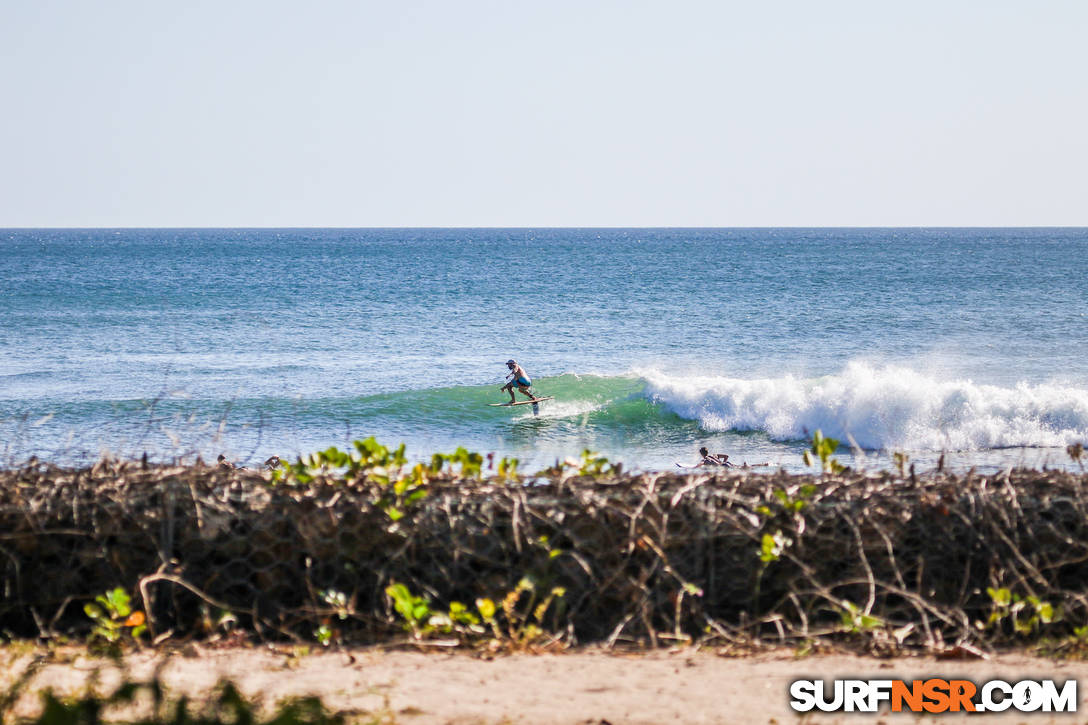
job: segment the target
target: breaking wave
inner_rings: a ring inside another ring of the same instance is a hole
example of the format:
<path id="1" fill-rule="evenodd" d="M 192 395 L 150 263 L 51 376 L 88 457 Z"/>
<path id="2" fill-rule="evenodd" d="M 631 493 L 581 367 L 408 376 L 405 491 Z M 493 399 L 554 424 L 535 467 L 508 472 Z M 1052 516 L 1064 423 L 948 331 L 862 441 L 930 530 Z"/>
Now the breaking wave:
<path id="1" fill-rule="evenodd" d="M 904 367 L 875 367 L 862 363 L 849 363 L 841 373 L 808 379 L 790 376 L 756 379 L 704 376 L 676 376 L 653 371 L 640 372 L 648 399 L 709 431 L 759 431 L 779 441 L 806 439 L 816 429 L 845 441 L 849 435 L 864 449 L 942 450 L 973 450 L 1016 447 L 1059 447 L 1088 438 L 1088 389 L 1055 384 L 1019 384 L 1012 388 L 981 384 L 966 380 L 941 381 Z"/>

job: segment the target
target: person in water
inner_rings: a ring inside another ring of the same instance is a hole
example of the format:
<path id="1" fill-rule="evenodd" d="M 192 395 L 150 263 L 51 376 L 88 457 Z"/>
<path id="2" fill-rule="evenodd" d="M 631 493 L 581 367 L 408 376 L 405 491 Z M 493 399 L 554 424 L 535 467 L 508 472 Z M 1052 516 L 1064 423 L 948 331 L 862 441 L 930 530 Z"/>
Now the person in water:
<path id="1" fill-rule="evenodd" d="M 712 466 L 735 467 L 729 460 L 728 454 L 709 454 L 707 447 L 701 447 L 699 451 L 701 458 L 698 466 Z"/>
<path id="2" fill-rule="evenodd" d="M 501 392 L 509 392 L 512 403 L 516 402 L 514 392 L 515 387 L 527 397 L 534 402 L 537 398 L 530 390 L 532 383 L 528 375 L 522 367 L 515 360 L 509 359 L 506 364 L 510 372 L 507 376 L 508 379 L 512 378 L 506 385 L 501 388 Z"/>

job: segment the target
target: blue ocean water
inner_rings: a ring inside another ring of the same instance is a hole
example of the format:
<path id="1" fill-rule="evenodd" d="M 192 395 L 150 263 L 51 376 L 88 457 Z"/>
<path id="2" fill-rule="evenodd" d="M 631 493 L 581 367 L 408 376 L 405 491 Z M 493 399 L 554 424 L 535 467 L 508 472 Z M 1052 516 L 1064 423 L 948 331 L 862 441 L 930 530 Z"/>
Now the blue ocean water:
<path id="1" fill-rule="evenodd" d="M 1088 229 L 608 229 L 0 230 L 0 455 L 7 466 L 35 456 L 58 462 L 86 462 L 106 451 L 123 456 L 230 458 L 253 465 L 271 454 L 294 455 L 372 435 L 421 457 L 459 447 L 521 458 L 526 469 L 591 448 L 645 470 L 694 461 L 700 444 L 742 460 L 801 470 L 804 441 L 815 430 L 856 443 L 861 460 L 844 447 L 839 459 L 879 469 L 899 450 L 926 467 L 943 453 L 951 466 L 1071 465 L 1064 447 L 1088 438 Z M 535 417 L 529 407 L 494 408 L 511 356 L 524 364 L 539 393 L 556 396 Z"/>

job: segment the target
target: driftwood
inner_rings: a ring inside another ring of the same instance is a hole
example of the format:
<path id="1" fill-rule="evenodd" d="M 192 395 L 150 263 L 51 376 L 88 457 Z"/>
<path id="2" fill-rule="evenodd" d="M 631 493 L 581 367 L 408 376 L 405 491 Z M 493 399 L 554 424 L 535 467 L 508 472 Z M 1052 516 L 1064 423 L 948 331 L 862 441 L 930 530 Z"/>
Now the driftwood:
<path id="1" fill-rule="evenodd" d="M 542 628 L 567 642 L 663 644 L 678 641 L 730 644 L 793 643 L 829 640 L 869 650 L 994 648 L 1008 643 L 1072 636 L 1088 617 L 1088 475 L 1011 469 L 998 475 L 859 473 L 819 476 L 731 471 L 584 476 L 560 471 L 526 480 L 441 474 L 428 477 L 425 495 L 391 516 L 388 484 L 320 476 L 304 484 L 271 480 L 267 473 L 202 466 L 172 467 L 102 461 L 91 468 L 65 469 L 36 463 L 0 474 L 0 629 L 16 637 L 88 632 L 83 605 L 113 587 L 124 587 L 147 612 L 152 636 L 204 636 L 214 629 L 219 610 L 229 610 L 255 637 L 311 639 L 316 626 L 332 622 L 344 642 L 390 642 L 404 639 L 405 627 L 385 589 L 398 582 L 442 612 L 453 602 L 500 601 L 525 578 L 538 593 L 562 587 L 555 604 L 539 619 Z M 343 592 L 343 601 L 331 605 L 327 592 Z"/>

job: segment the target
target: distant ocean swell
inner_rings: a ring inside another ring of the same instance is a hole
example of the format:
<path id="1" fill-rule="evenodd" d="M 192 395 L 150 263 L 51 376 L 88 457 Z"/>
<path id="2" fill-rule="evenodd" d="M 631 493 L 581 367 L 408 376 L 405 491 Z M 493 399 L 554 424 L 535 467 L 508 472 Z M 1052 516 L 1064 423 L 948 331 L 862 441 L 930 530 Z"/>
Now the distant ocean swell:
<path id="1" fill-rule="evenodd" d="M 653 371 L 640 373 L 645 385 L 644 396 L 707 431 L 758 431 L 777 441 L 803 440 L 817 429 L 845 441 L 849 434 L 861 447 L 872 450 L 977 450 L 1019 447 L 1055 447 L 1088 440 L 1088 389 L 1059 385 L 1022 383 L 1010 388 L 974 383 L 968 380 L 941 381 L 904 367 L 876 367 L 857 362 L 848 364 L 841 373 L 810 379 L 791 377 L 744 379 L 724 377 L 679 377 Z"/>

